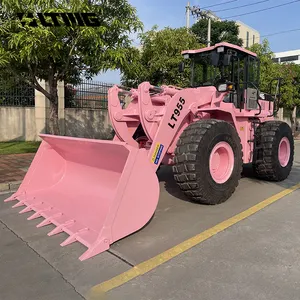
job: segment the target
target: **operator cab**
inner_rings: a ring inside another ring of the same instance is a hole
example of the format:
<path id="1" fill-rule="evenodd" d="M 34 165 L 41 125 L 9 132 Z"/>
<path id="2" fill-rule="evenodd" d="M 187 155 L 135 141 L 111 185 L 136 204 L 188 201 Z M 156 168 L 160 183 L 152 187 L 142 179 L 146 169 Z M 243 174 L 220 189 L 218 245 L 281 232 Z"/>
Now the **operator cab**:
<path id="1" fill-rule="evenodd" d="M 256 109 L 258 108 L 259 91 L 259 60 L 256 54 L 238 46 L 223 42 L 211 47 L 204 48 L 197 50 L 188 50 L 182 52 L 184 59 L 189 60 L 191 75 L 191 87 L 215 86 L 219 92 L 226 92 L 226 96 L 224 98 L 224 102 L 234 103 L 237 108 Z M 184 66 L 184 62 L 182 62 L 179 69 L 183 70 Z"/>

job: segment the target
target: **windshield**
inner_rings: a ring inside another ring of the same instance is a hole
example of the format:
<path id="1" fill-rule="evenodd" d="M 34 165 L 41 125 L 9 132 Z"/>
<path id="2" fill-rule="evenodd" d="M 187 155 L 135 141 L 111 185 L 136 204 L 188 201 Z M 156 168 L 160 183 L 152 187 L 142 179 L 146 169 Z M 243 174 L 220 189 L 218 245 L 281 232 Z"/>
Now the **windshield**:
<path id="1" fill-rule="evenodd" d="M 232 68 L 231 63 L 228 67 L 221 64 L 217 66 L 212 65 L 212 52 L 207 52 L 205 53 L 201 53 L 194 55 L 191 59 L 191 83 L 192 87 L 207 86 L 216 86 L 218 83 L 232 80 L 231 75 Z M 222 62 L 222 59 L 218 60 Z"/>

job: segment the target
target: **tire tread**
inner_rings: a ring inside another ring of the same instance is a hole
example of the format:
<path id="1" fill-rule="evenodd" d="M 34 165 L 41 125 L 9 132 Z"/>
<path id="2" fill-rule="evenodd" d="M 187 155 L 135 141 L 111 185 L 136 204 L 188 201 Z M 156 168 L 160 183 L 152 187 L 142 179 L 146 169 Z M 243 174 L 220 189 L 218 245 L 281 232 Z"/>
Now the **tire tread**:
<path id="1" fill-rule="evenodd" d="M 286 123 L 280 121 L 268 121 L 263 123 L 257 128 L 256 137 L 259 149 L 258 150 L 258 156 L 253 163 L 253 167 L 256 177 L 267 180 L 272 181 L 281 181 L 287 177 L 287 175 L 284 176 L 280 173 L 276 171 L 276 162 L 274 159 L 274 145 L 276 141 L 276 135 L 279 130 L 281 125 Z M 291 145 L 292 149 L 292 159 L 293 161 L 294 152 L 293 145 Z"/>
<path id="2" fill-rule="evenodd" d="M 190 124 L 182 133 L 176 145 L 173 170 L 175 180 L 185 195 L 193 201 L 204 204 L 218 204 L 227 200 L 233 193 L 238 185 L 241 176 L 243 164 L 242 159 L 242 146 L 238 134 L 237 135 L 239 141 L 238 146 L 241 153 L 239 165 L 238 175 L 234 182 L 234 185 L 229 190 L 225 192 L 223 199 L 216 202 L 213 197 L 205 187 L 199 183 L 199 179 L 208 174 L 203 174 L 201 169 L 197 168 L 197 156 L 199 153 L 199 146 L 201 143 L 203 138 L 216 123 L 225 122 L 225 121 L 213 119 L 209 119 L 205 120 L 201 120 Z"/>

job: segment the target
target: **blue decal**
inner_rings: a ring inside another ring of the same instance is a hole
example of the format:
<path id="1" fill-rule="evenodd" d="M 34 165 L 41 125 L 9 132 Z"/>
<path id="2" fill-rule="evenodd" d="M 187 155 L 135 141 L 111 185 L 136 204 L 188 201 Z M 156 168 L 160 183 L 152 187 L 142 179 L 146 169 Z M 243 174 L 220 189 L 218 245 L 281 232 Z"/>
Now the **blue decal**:
<path id="1" fill-rule="evenodd" d="M 155 162 L 153 163 L 158 164 L 158 162 L 161 156 L 164 146 L 161 144 L 160 144 L 157 155 L 156 156 Z"/>

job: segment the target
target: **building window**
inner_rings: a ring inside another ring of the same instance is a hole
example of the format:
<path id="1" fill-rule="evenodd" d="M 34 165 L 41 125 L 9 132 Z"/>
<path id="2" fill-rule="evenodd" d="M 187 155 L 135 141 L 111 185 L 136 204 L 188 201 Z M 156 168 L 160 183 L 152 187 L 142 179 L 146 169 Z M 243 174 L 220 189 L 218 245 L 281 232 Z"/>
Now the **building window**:
<path id="1" fill-rule="evenodd" d="M 272 60 L 277 63 L 279 62 L 279 58 L 273 58 Z"/>
<path id="2" fill-rule="evenodd" d="M 255 35 L 253 35 L 253 44 L 255 44 Z"/>
<path id="3" fill-rule="evenodd" d="M 294 56 L 281 57 L 280 61 L 283 62 L 297 61 L 299 58 L 299 56 L 298 55 L 294 55 Z"/>
<path id="4" fill-rule="evenodd" d="M 249 47 L 249 32 L 247 31 L 246 43 L 246 47 Z"/>

